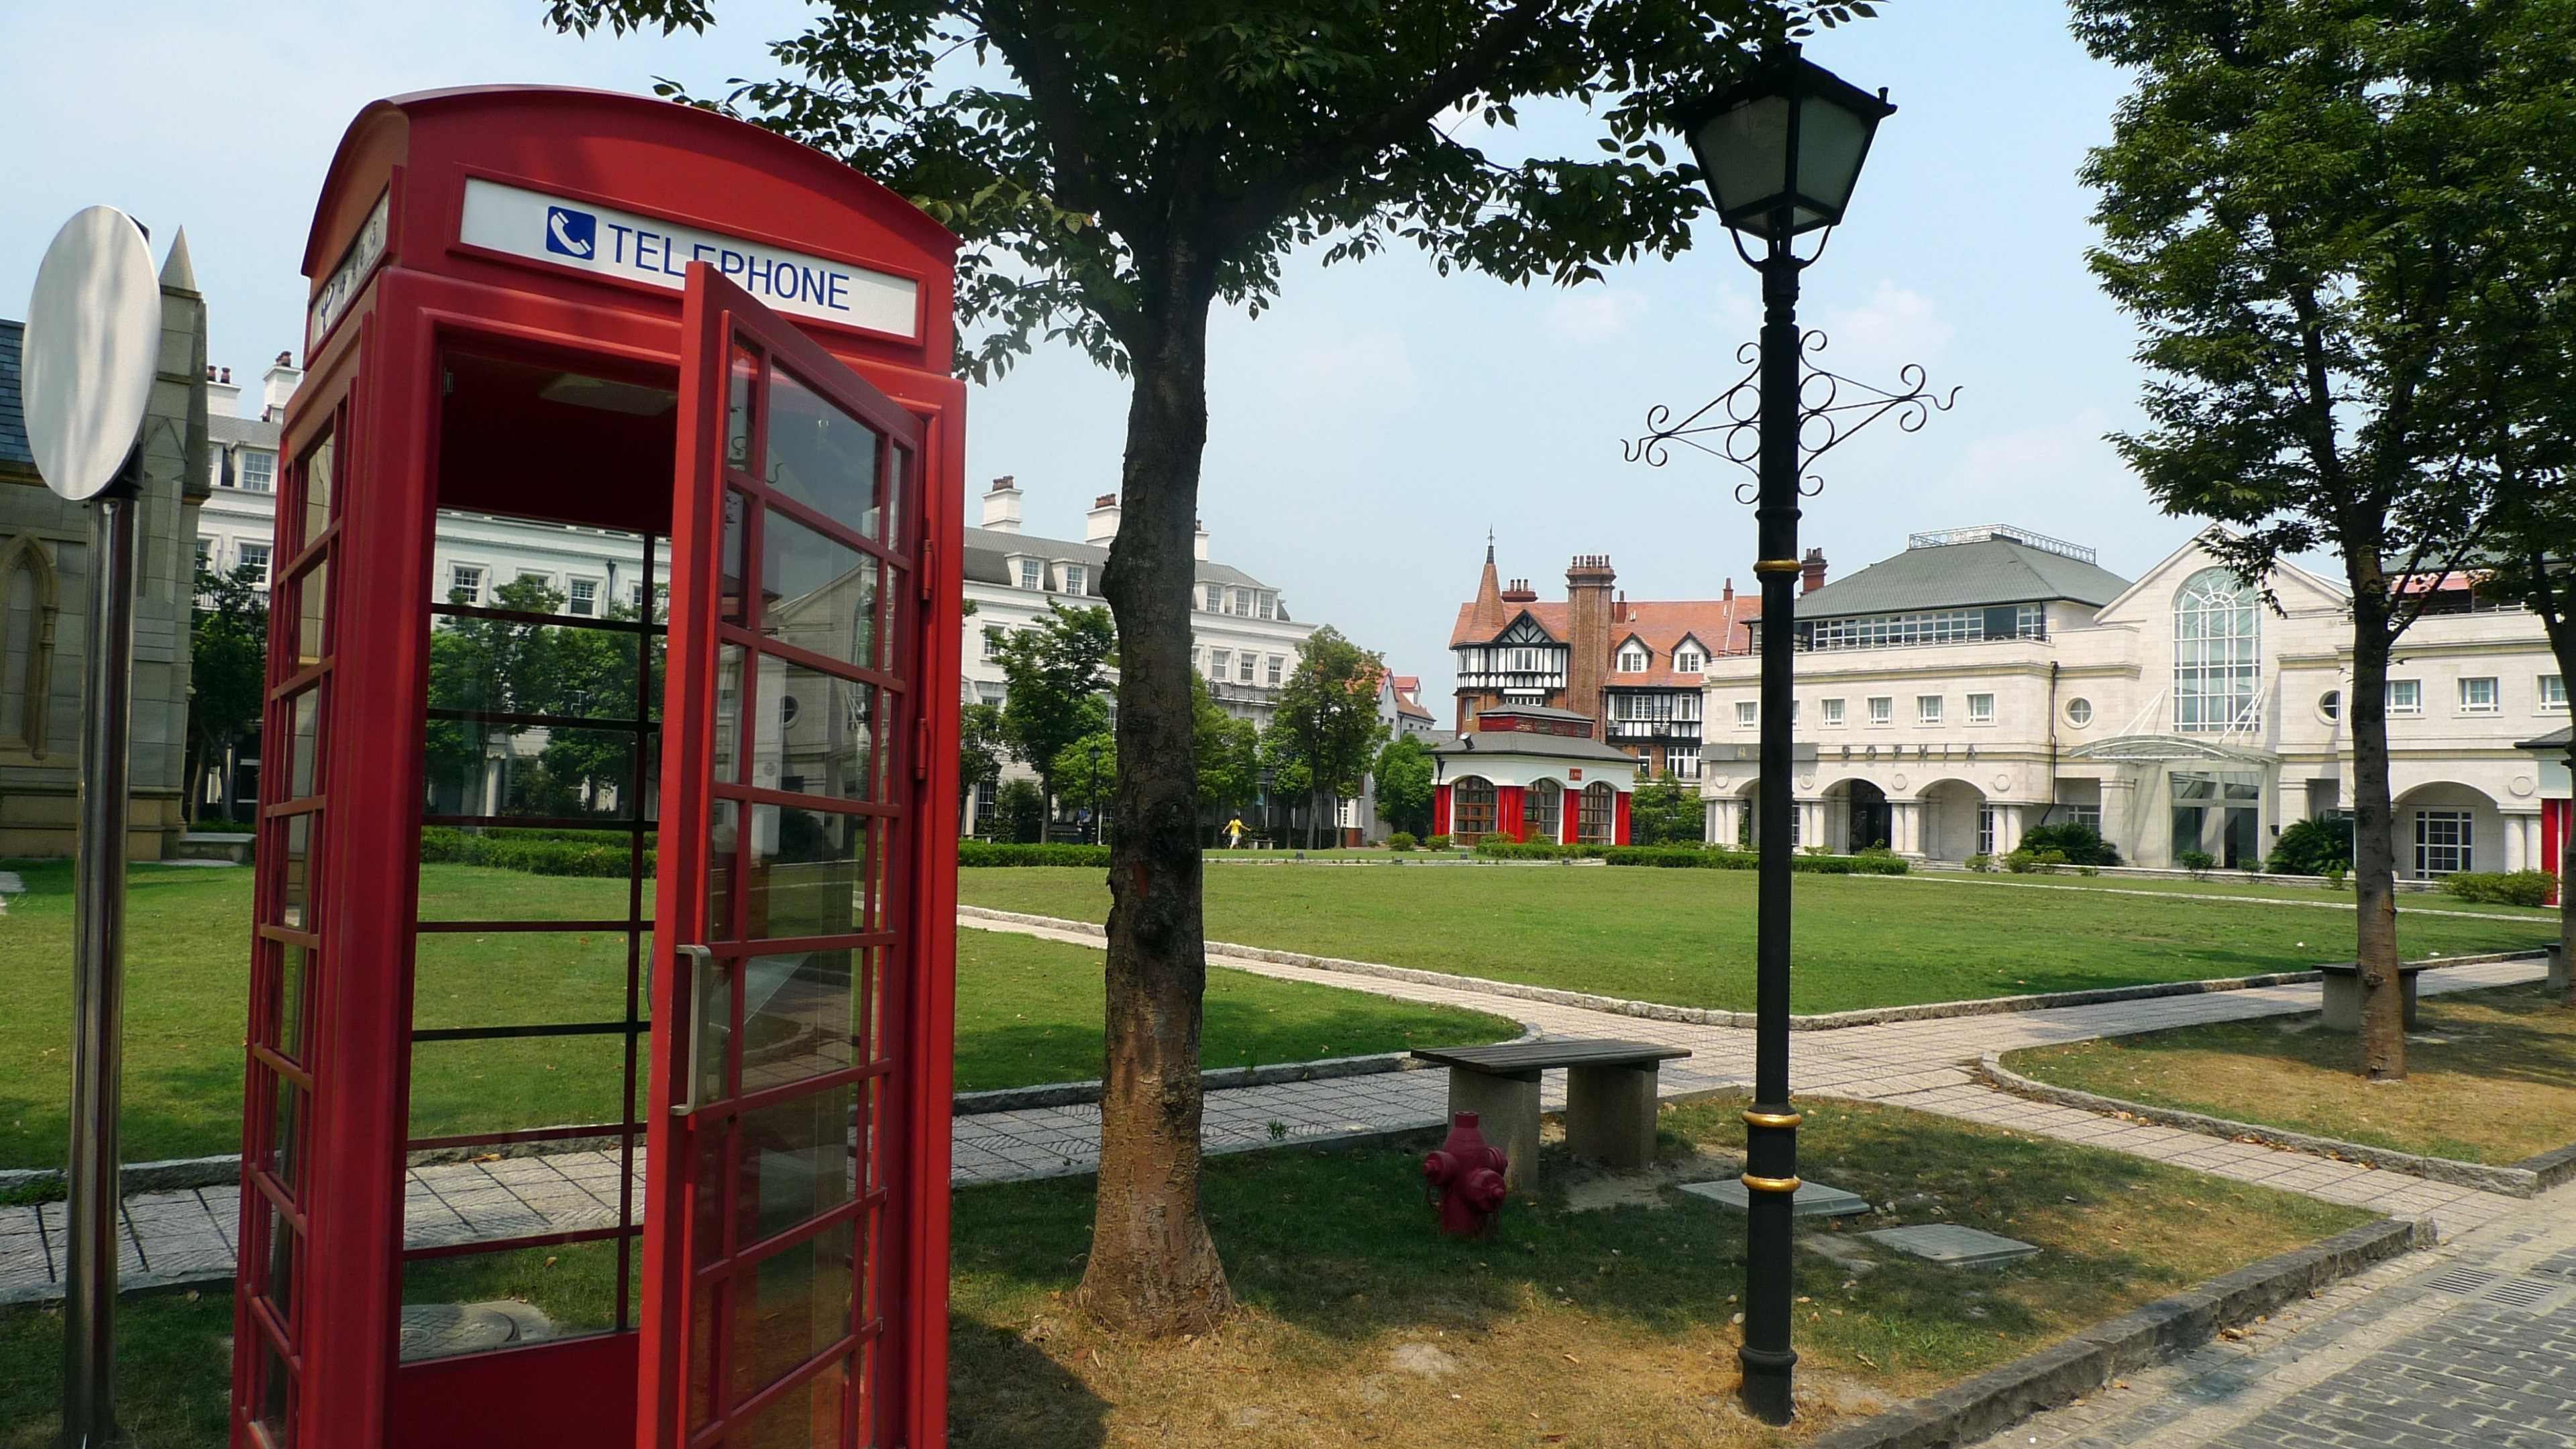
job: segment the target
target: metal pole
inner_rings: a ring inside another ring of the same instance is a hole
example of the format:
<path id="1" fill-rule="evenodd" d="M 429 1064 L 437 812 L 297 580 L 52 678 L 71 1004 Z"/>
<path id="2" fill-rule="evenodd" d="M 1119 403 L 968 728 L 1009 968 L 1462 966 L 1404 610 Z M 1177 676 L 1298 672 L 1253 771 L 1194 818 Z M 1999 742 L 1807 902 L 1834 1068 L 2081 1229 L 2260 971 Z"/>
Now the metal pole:
<path id="1" fill-rule="evenodd" d="M 1748 1259 L 1741 1398 L 1748 1412 L 1769 1424 L 1787 1424 L 1792 1416 L 1792 1208 L 1796 1186 L 1796 1112 L 1790 1107 L 1789 1053 L 1792 875 L 1792 733 L 1795 588 L 1802 572 L 1798 550 L 1800 346 L 1795 310 L 1801 264 L 1789 248 L 1786 213 L 1775 218 L 1775 237 L 1761 266 L 1766 313 L 1760 341 L 1759 557 L 1754 566 L 1762 588 L 1759 724 L 1760 729 L 1757 954 L 1757 1049 L 1754 1103 L 1747 1112 Z"/>
<path id="2" fill-rule="evenodd" d="M 139 444 L 114 482 L 95 499 L 75 871 L 72 1079 L 66 1241 L 64 1444 L 70 1449 L 90 1449 L 114 1439 L 114 1356 L 121 1187 L 118 1133 L 121 1066 L 123 946 L 135 557 L 141 471 Z"/>

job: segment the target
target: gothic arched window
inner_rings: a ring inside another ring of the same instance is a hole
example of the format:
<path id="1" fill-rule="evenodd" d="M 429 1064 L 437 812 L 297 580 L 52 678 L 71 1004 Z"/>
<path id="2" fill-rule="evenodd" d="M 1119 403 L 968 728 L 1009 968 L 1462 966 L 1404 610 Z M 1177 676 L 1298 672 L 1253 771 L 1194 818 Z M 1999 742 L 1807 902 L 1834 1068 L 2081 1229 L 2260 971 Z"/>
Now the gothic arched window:
<path id="1" fill-rule="evenodd" d="M 31 536 L 23 536 L 0 548 L 0 747 L 43 755 L 57 582 L 43 546 Z"/>
<path id="2" fill-rule="evenodd" d="M 2178 733 L 2220 733 L 2249 728 L 2259 722 L 2260 664 L 2259 598 L 2255 590 L 2227 568 L 2208 568 L 2192 575 L 2179 591 L 2174 608 L 2175 637 L 2174 727 Z"/>

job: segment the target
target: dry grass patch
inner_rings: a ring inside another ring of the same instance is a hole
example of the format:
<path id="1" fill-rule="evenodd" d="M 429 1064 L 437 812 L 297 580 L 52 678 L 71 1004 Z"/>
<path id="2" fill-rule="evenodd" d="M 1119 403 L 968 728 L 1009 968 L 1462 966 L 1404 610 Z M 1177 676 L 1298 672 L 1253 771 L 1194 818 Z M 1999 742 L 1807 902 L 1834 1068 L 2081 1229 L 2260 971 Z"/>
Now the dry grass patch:
<path id="1" fill-rule="evenodd" d="M 2508 1165 L 2576 1141 L 2576 1011 L 2565 1010 L 2539 983 L 2422 997 L 2418 1030 L 2407 1037 L 2408 1078 L 2402 1083 L 2369 1084 L 2355 1074 L 2356 1042 L 2352 1035 L 2324 1030 L 2317 1014 L 2205 1025 L 2010 1053 L 2003 1060 L 2011 1070 L 2047 1082 L 2103 1095 L 2399 1150 L 2493 1165 Z"/>
<path id="2" fill-rule="evenodd" d="M 959 1449 L 1355 1445 L 1474 1449 L 1505 1445 L 1740 1446 L 1786 1443 L 2013 1358 L 2179 1288 L 2367 1220 L 2368 1214 L 2111 1154 L 1881 1107 L 1809 1104 L 1803 1171 L 1892 1208 L 1843 1230 L 1801 1229 L 1831 1251 L 1799 1254 L 1801 1419 L 1784 1436 L 1734 1409 L 1742 1219 L 1670 1187 L 1675 1179 L 1731 1172 L 1742 1103 L 1716 1101 L 1665 1111 L 1659 1145 L 1662 1167 L 1641 1191 L 1551 1157 L 1542 1193 L 1510 1203 L 1497 1236 L 1472 1242 L 1441 1239 L 1423 1202 L 1418 1157 L 1435 1139 L 1336 1151 L 1251 1153 L 1210 1162 L 1207 1208 L 1243 1310 L 1216 1335 L 1183 1344 L 1141 1344 L 1104 1337 L 1065 1307 L 1088 1245 L 1090 1178 L 967 1189 L 956 1194 L 951 1432 Z M 1958 1221 L 2039 1243 L 2049 1251 L 2004 1269 L 1954 1270 L 1871 1252 L 1851 1236 L 1865 1227 Z"/>

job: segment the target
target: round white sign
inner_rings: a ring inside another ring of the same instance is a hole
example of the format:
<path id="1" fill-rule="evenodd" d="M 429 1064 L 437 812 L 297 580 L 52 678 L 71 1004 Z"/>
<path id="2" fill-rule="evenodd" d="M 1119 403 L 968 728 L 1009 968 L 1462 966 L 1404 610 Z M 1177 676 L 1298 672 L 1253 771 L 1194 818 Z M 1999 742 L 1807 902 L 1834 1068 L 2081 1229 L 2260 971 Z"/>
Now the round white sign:
<path id="1" fill-rule="evenodd" d="M 59 232 L 42 260 L 24 323 L 22 389 L 25 426 L 38 471 L 52 491 L 75 502 L 90 498 L 111 483 L 136 442 L 157 372 L 163 299 L 142 229 L 114 207 L 96 206 L 76 214 Z"/>

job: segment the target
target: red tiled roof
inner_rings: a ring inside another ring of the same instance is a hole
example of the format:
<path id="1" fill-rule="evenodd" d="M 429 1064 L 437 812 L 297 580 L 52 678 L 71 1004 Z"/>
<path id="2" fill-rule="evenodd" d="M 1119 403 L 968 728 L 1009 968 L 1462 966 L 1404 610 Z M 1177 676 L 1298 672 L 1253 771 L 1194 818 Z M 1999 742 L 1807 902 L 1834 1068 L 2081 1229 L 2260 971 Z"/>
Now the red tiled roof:
<path id="1" fill-rule="evenodd" d="M 1672 650 L 1685 637 L 1694 637 L 1715 655 L 1741 655 L 1751 652 L 1750 623 L 1760 616 L 1760 594 L 1747 592 L 1730 599 L 1700 601 L 1634 602 L 1615 607 L 1610 628 L 1612 655 L 1631 636 L 1648 645 L 1656 668 L 1645 674 L 1611 674 L 1605 682 L 1608 686 L 1698 683 L 1700 675 L 1677 675 L 1670 670 Z M 1451 648 L 1491 641 L 1522 614 L 1526 614 L 1562 643 L 1570 633 L 1569 606 L 1566 602 L 1536 602 L 1519 605 L 1499 627 L 1479 632 L 1475 627 L 1476 605 L 1462 605 L 1451 639 Z"/>

